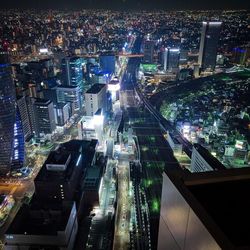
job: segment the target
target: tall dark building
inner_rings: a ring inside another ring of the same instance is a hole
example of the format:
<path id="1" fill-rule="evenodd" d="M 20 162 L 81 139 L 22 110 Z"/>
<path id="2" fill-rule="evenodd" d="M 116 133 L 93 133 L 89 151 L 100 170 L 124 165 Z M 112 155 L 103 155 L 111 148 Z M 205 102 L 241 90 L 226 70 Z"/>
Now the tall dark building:
<path id="1" fill-rule="evenodd" d="M 180 49 L 178 48 L 166 48 L 164 52 L 163 53 L 164 70 L 167 71 L 174 72 L 178 71 L 179 67 L 180 55 Z"/>
<path id="2" fill-rule="evenodd" d="M 17 99 L 17 106 L 20 113 L 20 115 L 22 123 L 23 132 L 25 140 L 27 141 L 31 138 L 33 134 L 31 122 L 29 116 L 30 115 L 29 113 L 27 101 L 27 97 L 25 96 L 19 96 Z"/>
<path id="3" fill-rule="evenodd" d="M 53 134 L 56 128 L 55 117 L 53 105 L 53 102 L 49 100 L 41 99 L 36 99 L 35 103 L 34 101 L 35 111 L 35 120 L 36 124 L 35 125 L 36 131 L 36 135 L 39 136 L 43 133 L 46 134 Z"/>
<path id="4" fill-rule="evenodd" d="M 74 250 L 74 243 L 78 229 L 78 225 L 75 202 L 54 202 L 50 201 L 49 203 L 40 201 L 40 199 L 34 196 L 28 206 L 26 203 L 19 210 L 7 231 L 5 235 L 6 242 L 5 249 L 48 249 L 59 250 L 61 249 Z"/>
<path id="5" fill-rule="evenodd" d="M 206 69 L 209 68 L 213 70 L 215 69 L 216 63 L 217 49 L 220 33 L 222 23 L 220 22 L 203 22 L 202 25 L 202 31 L 201 35 L 200 46 L 198 62 L 202 69 Z"/>
<path id="6" fill-rule="evenodd" d="M 147 63 L 153 63 L 154 49 L 154 41 L 148 40 L 146 40 L 144 44 L 144 62 Z"/>
<path id="7" fill-rule="evenodd" d="M 24 162 L 25 153 L 24 148 L 25 148 L 24 137 L 23 129 L 19 107 L 18 109 L 17 107 L 16 112 L 14 127 L 14 140 L 12 152 L 12 157 L 11 168 L 13 169 L 17 169 L 22 167 Z"/>
<path id="8" fill-rule="evenodd" d="M 26 69 L 29 73 L 30 80 L 33 81 L 38 84 L 37 87 L 40 91 L 40 87 L 39 85 L 44 79 L 55 76 L 54 75 L 53 63 L 52 59 L 41 59 L 43 60 L 36 61 L 32 61 L 27 63 L 27 65 Z"/>
<path id="9" fill-rule="evenodd" d="M 24 141 L 21 122 L 20 115 L 16 108 L 16 101 L 15 88 L 13 80 L 11 74 L 11 69 L 8 60 L 7 56 L 4 52 L 0 52 L 0 116 L 0 174 L 4 175 L 9 172 L 13 163 L 17 167 L 21 167 L 23 163 L 24 157 Z"/>
<path id="10" fill-rule="evenodd" d="M 83 59 L 78 57 L 72 57 L 70 58 L 64 58 L 62 61 L 62 80 L 64 85 L 69 86 L 78 86 L 82 92 L 83 88 L 83 71 L 82 67 L 83 63 Z"/>

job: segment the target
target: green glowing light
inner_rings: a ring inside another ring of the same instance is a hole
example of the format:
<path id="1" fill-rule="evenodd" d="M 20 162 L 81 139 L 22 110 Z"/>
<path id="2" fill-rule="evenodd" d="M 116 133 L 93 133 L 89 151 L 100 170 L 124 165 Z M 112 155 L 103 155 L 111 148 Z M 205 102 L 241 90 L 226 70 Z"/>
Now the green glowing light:
<path id="1" fill-rule="evenodd" d="M 144 179 L 143 183 L 146 188 L 150 187 L 153 183 L 153 180 L 149 179 Z"/>
<path id="2" fill-rule="evenodd" d="M 156 199 L 154 199 L 152 203 L 152 212 L 159 212 L 160 210 L 160 205 L 158 200 Z"/>
<path id="3" fill-rule="evenodd" d="M 140 69 L 145 72 L 156 72 L 157 70 L 157 65 L 155 64 L 140 64 Z"/>
<path id="4" fill-rule="evenodd" d="M 226 81 L 231 81 L 232 79 L 230 77 L 226 76 L 224 77 L 222 77 L 221 80 Z"/>

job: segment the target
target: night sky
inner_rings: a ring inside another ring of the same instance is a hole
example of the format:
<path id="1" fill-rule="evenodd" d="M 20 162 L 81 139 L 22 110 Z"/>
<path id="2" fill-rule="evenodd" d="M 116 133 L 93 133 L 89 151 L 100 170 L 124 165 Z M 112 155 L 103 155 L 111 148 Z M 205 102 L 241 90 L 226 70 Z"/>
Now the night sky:
<path id="1" fill-rule="evenodd" d="M 250 0 L 1 0 L 0 5 L 1 9 L 12 8 L 20 8 L 24 9 L 26 8 L 49 9 L 71 9 L 75 10 L 81 8 L 94 8 L 117 9 L 123 10 L 134 9 L 153 9 L 176 10 L 187 10 L 191 9 L 195 10 L 204 9 L 250 9 Z"/>

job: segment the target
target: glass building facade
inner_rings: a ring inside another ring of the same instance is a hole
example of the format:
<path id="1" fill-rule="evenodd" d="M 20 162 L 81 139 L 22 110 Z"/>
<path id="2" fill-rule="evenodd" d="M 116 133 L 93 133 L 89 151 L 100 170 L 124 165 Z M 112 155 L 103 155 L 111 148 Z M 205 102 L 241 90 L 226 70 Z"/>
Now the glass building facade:
<path id="1" fill-rule="evenodd" d="M 203 22 L 202 25 L 202 29 L 200 45 L 198 62 L 202 69 L 206 69 L 209 68 L 213 70 L 215 69 L 216 64 L 217 50 L 220 33 L 222 23 L 220 22 Z"/>
<path id="2" fill-rule="evenodd" d="M 164 70 L 167 71 L 171 71 L 169 72 L 175 71 L 179 68 L 180 54 L 180 49 L 178 48 L 166 48 L 164 52 L 163 51 L 164 66 Z"/>
<path id="3" fill-rule="evenodd" d="M 84 61 L 82 58 L 76 57 L 72 57 L 70 58 L 66 58 L 62 60 L 62 76 L 63 84 L 67 86 L 78 86 L 81 91 L 83 91 L 83 67 Z"/>
<path id="4" fill-rule="evenodd" d="M 23 166 L 25 154 L 24 149 L 25 146 L 24 141 L 24 135 L 23 130 L 20 113 L 18 108 L 17 107 L 16 114 L 16 119 L 14 125 L 14 139 L 12 151 L 12 160 L 11 165 L 12 169 L 15 168 L 19 168 Z"/>
<path id="5" fill-rule="evenodd" d="M 144 44 L 144 62 L 147 63 L 153 63 L 154 49 L 154 41 L 148 40 L 146 40 Z"/>
<path id="6" fill-rule="evenodd" d="M 11 73 L 11 69 L 9 65 L 3 62 L 2 58 L 0 58 L 0 121 L 0 175 L 4 175 L 8 173 L 13 165 L 14 164 L 16 168 L 18 167 L 22 167 L 24 159 L 24 144 L 20 114 L 18 117 L 18 112 L 16 112 L 16 104 L 15 87 L 12 78 Z"/>
<path id="7" fill-rule="evenodd" d="M 82 106 L 84 102 L 83 94 L 86 90 L 86 84 L 84 80 L 83 79 L 83 68 L 84 64 L 86 64 L 85 60 L 83 58 L 75 57 L 71 57 L 69 58 L 65 58 L 62 60 L 62 64 L 61 68 L 62 72 L 62 78 L 63 86 L 70 87 L 78 87 L 78 89 L 80 97 L 80 105 L 79 109 L 82 110 Z"/>

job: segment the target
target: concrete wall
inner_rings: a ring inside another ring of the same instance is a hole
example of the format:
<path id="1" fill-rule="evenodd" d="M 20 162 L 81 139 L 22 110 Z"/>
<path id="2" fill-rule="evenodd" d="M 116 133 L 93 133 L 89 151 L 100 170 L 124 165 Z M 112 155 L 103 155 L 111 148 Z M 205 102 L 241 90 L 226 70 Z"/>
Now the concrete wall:
<path id="1" fill-rule="evenodd" d="M 163 177 L 163 184 L 161 206 L 159 229 L 158 242 L 158 250 L 177 250 L 181 249 L 190 250 L 217 250 L 221 249 L 214 239 L 197 216 L 181 194 L 173 184 L 166 174 L 164 172 Z"/>

